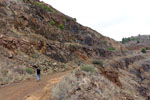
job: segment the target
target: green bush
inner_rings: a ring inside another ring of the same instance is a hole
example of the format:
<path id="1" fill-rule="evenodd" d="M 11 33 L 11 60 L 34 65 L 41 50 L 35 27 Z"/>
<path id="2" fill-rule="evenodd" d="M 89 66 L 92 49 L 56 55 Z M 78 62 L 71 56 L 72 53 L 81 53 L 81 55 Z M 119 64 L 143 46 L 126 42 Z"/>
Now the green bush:
<path id="1" fill-rule="evenodd" d="M 104 62 L 99 59 L 95 59 L 97 60 L 93 60 L 92 63 L 98 65 L 103 66 L 104 63 L 102 63 Z"/>
<path id="2" fill-rule="evenodd" d="M 144 48 L 142 48 L 141 52 L 144 53 L 146 53 L 146 49 Z"/>
<path id="3" fill-rule="evenodd" d="M 117 50 L 113 47 L 109 48 L 110 51 L 114 51 Z"/>
<path id="4" fill-rule="evenodd" d="M 79 68 L 83 71 L 89 72 L 93 72 L 91 73 L 95 72 L 95 70 L 93 66 L 88 65 L 84 65 Z"/>
<path id="5" fill-rule="evenodd" d="M 32 68 L 26 68 L 25 71 L 29 74 L 33 74 L 34 72 Z"/>
<path id="6" fill-rule="evenodd" d="M 50 23 L 53 27 L 55 24 L 56 23 L 52 20 L 51 19 Z"/>
<path id="7" fill-rule="evenodd" d="M 64 30 L 64 25 L 63 24 L 59 24 L 59 28 L 62 30 Z"/>

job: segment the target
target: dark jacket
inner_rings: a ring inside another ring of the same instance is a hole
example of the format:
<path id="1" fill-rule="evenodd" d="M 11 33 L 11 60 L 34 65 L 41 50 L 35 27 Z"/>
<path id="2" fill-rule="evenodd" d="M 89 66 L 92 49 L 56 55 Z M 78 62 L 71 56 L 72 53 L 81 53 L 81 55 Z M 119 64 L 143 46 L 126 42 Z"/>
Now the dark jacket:
<path id="1" fill-rule="evenodd" d="M 37 68 L 37 74 L 40 74 L 40 70 L 41 69 Z"/>

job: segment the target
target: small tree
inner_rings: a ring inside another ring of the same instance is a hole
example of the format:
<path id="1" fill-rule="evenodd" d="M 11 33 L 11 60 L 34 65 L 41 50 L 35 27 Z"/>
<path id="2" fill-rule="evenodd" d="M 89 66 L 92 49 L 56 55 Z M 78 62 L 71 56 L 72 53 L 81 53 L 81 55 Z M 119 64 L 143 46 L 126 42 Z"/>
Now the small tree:
<path id="1" fill-rule="evenodd" d="M 72 20 L 76 22 L 78 20 L 76 18 L 72 18 L 74 19 Z"/>
<path id="2" fill-rule="evenodd" d="M 141 52 L 144 53 L 146 53 L 146 49 L 144 48 L 142 48 Z"/>
<path id="3" fill-rule="evenodd" d="M 137 43 L 140 43 L 139 39 L 138 41 L 137 39 Z"/>

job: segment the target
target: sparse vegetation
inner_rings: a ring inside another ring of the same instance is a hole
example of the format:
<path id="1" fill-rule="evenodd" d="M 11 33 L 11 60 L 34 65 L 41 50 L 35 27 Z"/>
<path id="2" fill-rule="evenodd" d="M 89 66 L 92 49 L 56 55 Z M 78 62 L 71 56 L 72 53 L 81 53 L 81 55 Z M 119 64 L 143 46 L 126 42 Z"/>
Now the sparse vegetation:
<path id="1" fill-rule="evenodd" d="M 98 65 L 103 66 L 104 63 L 102 63 L 104 62 L 99 59 L 96 59 L 95 61 L 94 59 L 92 63 Z"/>
<path id="2" fill-rule="evenodd" d="M 59 24 L 59 28 L 62 30 L 64 30 L 64 25 L 63 24 Z"/>
<path id="3" fill-rule="evenodd" d="M 34 72 L 32 68 L 26 68 L 25 71 L 29 74 L 33 74 Z"/>
<path id="4" fill-rule="evenodd" d="M 113 47 L 112 47 L 108 49 L 111 51 L 115 51 L 117 49 Z"/>
<path id="5" fill-rule="evenodd" d="M 56 23 L 52 20 L 51 19 L 50 23 L 53 27 L 55 24 Z"/>
<path id="6" fill-rule="evenodd" d="M 144 48 L 142 48 L 141 52 L 144 53 L 146 53 L 146 49 Z"/>
<path id="7" fill-rule="evenodd" d="M 91 73 L 95 72 L 95 70 L 93 66 L 88 65 L 84 65 L 79 68 L 83 71 L 89 72 L 93 72 Z"/>
<path id="8" fill-rule="evenodd" d="M 138 40 L 138 38 L 131 37 L 133 38 L 127 37 L 129 38 L 122 38 L 122 43 L 127 43 L 131 41 Z"/>
<path id="9" fill-rule="evenodd" d="M 130 39 L 132 38 L 127 37 L 129 38 L 124 38 L 122 39 L 122 43 L 126 43 L 132 40 Z"/>
<path id="10" fill-rule="evenodd" d="M 35 2 L 32 0 L 29 1 L 35 4 L 34 5 L 38 6 L 46 10 L 46 11 L 53 12 L 52 8 L 51 8 L 44 4 L 39 2 Z"/>

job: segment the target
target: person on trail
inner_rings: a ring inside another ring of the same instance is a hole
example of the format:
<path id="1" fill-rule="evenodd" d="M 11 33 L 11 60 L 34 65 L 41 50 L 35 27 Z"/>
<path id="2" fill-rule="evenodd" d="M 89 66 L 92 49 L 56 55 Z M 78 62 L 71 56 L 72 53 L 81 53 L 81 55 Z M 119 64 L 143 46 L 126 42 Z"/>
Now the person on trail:
<path id="1" fill-rule="evenodd" d="M 37 69 L 37 81 L 40 81 L 40 71 L 41 71 L 39 67 Z"/>

